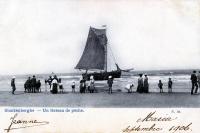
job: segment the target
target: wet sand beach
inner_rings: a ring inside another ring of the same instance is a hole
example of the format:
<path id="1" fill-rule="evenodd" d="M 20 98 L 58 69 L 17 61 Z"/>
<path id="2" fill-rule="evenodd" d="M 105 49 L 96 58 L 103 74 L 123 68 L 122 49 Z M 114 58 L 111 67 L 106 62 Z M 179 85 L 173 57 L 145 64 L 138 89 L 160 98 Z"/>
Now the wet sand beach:
<path id="1" fill-rule="evenodd" d="M 181 107 L 200 107 L 200 94 L 196 95 L 190 95 L 191 87 L 190 75 L 182 75 L 175 75 L 171 76 L 173 81 L 173 93 L 169 94 L 168 92 L 167 83 L 169 75 L 149 76 L 149 94 L 141 93 L 143 94 L 136 93 L 137 83 L 138 76 L 121 76 L 123 78 L 115 79 L 113 85 L 113 94 L 108 94 L 108 88 L 107 81 L 96 81 L 95 86 L 98 92 L 93 94 L 88 93 L 80 94 L 79 91 L 79 81 L 80 75 L 76 76 L 61 76 L 64 88 L 64 94 L 51 94 L 49 91 L 49 86 L 44 84 L 44 80 L 46 76 L 42 75 L 42 76 L 37 75 L 36 77 L 41 80 L 42 84 L 41 88 L 42 92 L 40 93 L 24 93 L 24 89 L 23 85 L 26 80 L 28 76 L 17 76 L 16 81 L 16 95 L 12 95 L 10 91 L 11 91 L 10 82 L 10 77 L 1 77 L 0 84 L 0 106 L 17 106 L 48 107 L 104 107 L 109 108 L 113 107 L 120 108 L 150 108 L 159 107 L 163 108 L 174 107 L 172 108 Z M 127 90 L 124 89 L 126 85 L 132 83 L 134 84 L 133 93 L 127 93 Z M 157 84 L 159 79 L 161 79 L 164 85 L 163 86 L 164 93 L 160 94 L 159 91 L 160 91 Z M 76 93 L 71 93 L 71 85 L 72 81 L 76 81 Z M 46 87 L 47 92 L 44 91 Z"/>
<path id="2" fill-rule="evenodd" d="M 140 94 L 135 92 L 131 93 L 114 91 L 111 95 L 106 92 L 92 93 L 94 94 L 87 93 L 81 94 L 78 92 L 74 93 L 68 92 L 66 92 L 62 94 L 51 94 L 50 92 L 32 93 L 25 93 L 21 91 L 16 91 L 15 95 L 12 95 L 11 92 L 5 91 L 1 91 L 0 94 L 0 105 L 3 106 L 17 106 L 24 107 L 22 106 L 41 107 L 98 107 L 96 108 L 101 107 L 112 108 L 110 107 L 119 108 L 141 108 L 139 107 L 146 108 L 161 108 L 192 107 L 197 108 L 195 107 L 200 107 L 200 94 L 192 95 L 190 93 L 182 92 L 175 92 L 170 94 L 166 92 L 161 94 L 155 92 L 151 92 L 147 94 L 144 93 Z"/>

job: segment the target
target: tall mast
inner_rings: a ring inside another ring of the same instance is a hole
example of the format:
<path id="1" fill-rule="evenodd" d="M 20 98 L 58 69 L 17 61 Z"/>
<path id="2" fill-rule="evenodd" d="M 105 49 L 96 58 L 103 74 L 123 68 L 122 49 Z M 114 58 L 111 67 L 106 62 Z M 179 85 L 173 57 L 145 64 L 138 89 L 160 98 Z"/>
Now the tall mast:
<path id="1" fill-rule="evenodd" d="M 106 40 L 105 49 L 105 64 L 104 68 L 105 67 L 104 69 L 107 73 L 107 51 L 108 53 L 107 46 L 107 42 Z M 107 28 L 106 25 L 102 25 L 102 28 L 103 26 L 106 30 L 105 29 L 105 34 L 106 36 L 106 32 Z"/>
<path id="2" fill-rule="evenodd" d="M 105 65 L 104 68 L 105 66 L 104 70 L 107 71 L 107 44 L 105 44 Z"/>

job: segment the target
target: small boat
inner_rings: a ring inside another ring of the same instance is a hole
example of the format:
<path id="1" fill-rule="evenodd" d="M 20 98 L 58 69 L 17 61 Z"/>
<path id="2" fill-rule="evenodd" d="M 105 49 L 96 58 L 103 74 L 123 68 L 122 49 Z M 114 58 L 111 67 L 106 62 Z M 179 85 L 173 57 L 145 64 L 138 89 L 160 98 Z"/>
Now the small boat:
<path id="1" fill-rule="evenodd" d="M 85 70 L 85 74 L 84 72 L 82 75 L 85 80 L 89 80 L 91 75 L 92 77 L 93 75 L 94 80 L 107 80 L 109 76 L 112 76 L 112 78 L 120 78 L 121 76 L 122 70 L 121 70 L 116 62 L 115 63 L 116 70 L 114 70 L 108 71 L 108 46 L 106 32 L 106 28 L 99 29 L 91 27 L 90 27 L 88 36 L 84 51 L 78 63 L 74 69 Z"/>

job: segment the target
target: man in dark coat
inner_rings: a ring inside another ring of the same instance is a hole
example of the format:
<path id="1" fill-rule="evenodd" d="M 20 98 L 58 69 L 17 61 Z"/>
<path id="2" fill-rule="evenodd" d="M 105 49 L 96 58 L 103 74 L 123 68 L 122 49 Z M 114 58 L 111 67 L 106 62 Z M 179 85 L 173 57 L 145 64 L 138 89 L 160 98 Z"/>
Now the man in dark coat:
<path id="1" fill-rule="evenodd" d="M 38 92 L 41 92 L 41 83 L 39 79 L 36 83 L 36 88 Z"/>
<path id="2" fill-rule="evenodd" d="M 36 82 L 37 82 L 34 74 L 33 77 L 31 80 L 31 86 L 32 92 L 34 92 L 35 94 L 36 90 Z"/>
<path id="3" fill-rule="evenodd" d="M 112 88 L 113 80 L 112 76 L 109 76 L 108 79 L 107 83 L 109 88 L 109 94 L 113 93 L 112 92 Z"/>
<path id="4" fill-rule="evenodd" d="M 86 80 L 82 77 L 80 81 L 80 93 L 85 93 L 86 87 Z"/>
<path id="5" fill-rule="evenodd" d="M 29 76 L 24 85 L 25 91 L 26 92 L 30 92 L 31 88 L 31 80 Z"/>
<path id="6" fill-rule="evenodd" d="M 15 76 L 13 76 L 11 81 L 12 93 L 13 95 L 16 89 L 15 82 Z"/>
<path id="7" fill-rule="evenodd" d="M 191 80 L 192 84 L 191 95 L 193 94 L 194 86 L 196 88 L 195 91 L 195 93 L 197 93 L 198 87 L 197 80 L 196 71 L 193 71 L 192 75 L 191 73 Z"/>

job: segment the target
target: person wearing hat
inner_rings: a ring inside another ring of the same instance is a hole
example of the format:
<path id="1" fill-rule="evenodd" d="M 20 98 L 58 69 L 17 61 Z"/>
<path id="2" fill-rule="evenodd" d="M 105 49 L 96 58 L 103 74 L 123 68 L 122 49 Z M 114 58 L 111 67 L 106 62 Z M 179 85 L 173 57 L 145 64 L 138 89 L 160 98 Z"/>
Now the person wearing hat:
<path id="1" fill-rule="evenodd" d="M 13 95 L 16 89 L 15 82 L 15 76 L 13 76 L 11 80 L 12 93 Z"/>
<path id="2" fill-rule="evenodd" d="M 142 75 L 144 74 L 139 74 L 139 75 L 138 81 L 137 92 L 142 93 L 143 91 L 143 80 Z"/>
<path id="3" fill-rule="evenodd" d="M 190 78 L 192 83 L 191 94 L 192 96 L 193 94 L 194 87 L 195 89 L 196 87 L 195 92 L 196 94 L 198 90 L 198 87 L 197 80 L 196 71 L 193 71 L 192 75 L 191 73 L 191 78 Z"/>
<path id="4" fill-rule="evenodd" d="M 148 93 L 149 91 L 149 86 L 147 74 L 145 74 L 144 80 L 144 84 L 143 91 L 144 93 Z"/>
<path id="5" fill-rule="evenodd" d="M 57 94 L 58 92 L 58 82 L 56 78 L 55 77 L 52 81 L 51 90 L 49 91 L 53 94 Z"/>
<path id="6" fill-rule="evenodd" d="M 112 88 L 113 80 L 112 76 L 109 76 L 108 79 L 107 83 L 109 88 L 109 94 L 113 93 L 112 92 Z"/>
<path id="7" fill-rule="evenodd" d="M 94 86 L 95 80 L 94 82 L 94 78 L 91 74 L 90 79 L 90 81 L 88 87 L 88 89 L 90 93 L 94 93 L 95 85 Z"/>
<path id="8" fill-rule="evenodd" d="M 36 93 L 36 81 L 37 83 L 36 78 L 34 74 L 31 80 L 31 92 L 34 93 L 32 92 Z"/>

